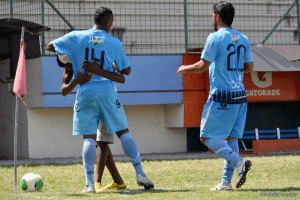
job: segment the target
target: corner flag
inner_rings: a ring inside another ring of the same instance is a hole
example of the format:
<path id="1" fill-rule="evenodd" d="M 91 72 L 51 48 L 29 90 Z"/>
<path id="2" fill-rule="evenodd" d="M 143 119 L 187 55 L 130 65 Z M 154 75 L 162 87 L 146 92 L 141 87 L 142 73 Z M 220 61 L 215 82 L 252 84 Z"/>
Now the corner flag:
<path id="1" fill-rule="evenodd" d="M 23 101 L 24 105 L 27 105 L 25 101 L 25 99 L 21 98 L 25 96 L 23 95 L 27 95 L 27 90 L 26 71 L 26 67 L 25 48 L 25 44 L 24 40 L 21 40 L 22 44 L 21 45 L 20 54 L 19 56 L 17 68 L 15 78 L 13 90 L 18 97 Z"/>

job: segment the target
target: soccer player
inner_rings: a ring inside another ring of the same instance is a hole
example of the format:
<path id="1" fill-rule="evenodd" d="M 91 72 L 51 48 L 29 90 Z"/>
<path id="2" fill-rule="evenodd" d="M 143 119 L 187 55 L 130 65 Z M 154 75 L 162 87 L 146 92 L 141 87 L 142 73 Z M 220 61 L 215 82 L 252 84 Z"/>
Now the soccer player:
<path id="1" fill-rule="evenodd" d="M 213 190 L 232 190 L 231 181 L 233 174 L 235 168 L 238 174 L 238 179 L 236 183 L 236 188 L 241 187 L 246 180 L 246 175 L 252 165 L 251 161 L 241 158 L 239 154 L 238 139 L 242 138 L 245 124 L 247 108 L 247 101 L 246 92 L 243 84 L 244 74 L 253 70 L 253 60 L 251 51 L 249 38 L 231 27 L 235 12 L 233 5 L 224 1 L 213 5 L 213 15 L 212 19 L 214 27 L 216 31 L 208 36 L 200 61 L 191 65 L 181 66 L 178 70 L 178 75 L 188 72 L 201 73 L 209 69 L 210 85 L 210 90 L 207 102 L 204 107 L 201 121 L 200 134 L 200 138 L 201 142 L 225 159 L 223 172 L 221 180 Z"/>
<path id="2" fill-rule="evenodd" d="M 118 189 L 118 190 L 127 188 L 126 187 L 126 185 L 120 175 L 114 162 L 113 157 L 108 144 L 113 144 L 114 140 L 113 135 L 108 133 L 106 128 L 104 124 L 100 121 L 99 127 L 97 131 L 97 136 L 96 140 L 97 144 L 97 149 L 96 170 L 96 177 L 95 188 L 96 192 L 102 192 L 107 190 L 111 190 Z M 113 179 L 112 183 L 102 188 L 101 187 L 101 183 L 104 170 L 105 166 L 107 167 Z"/>
<path id="3" fill-rule="evenodd" d="M 95 11 L 94 18 L 94 27 L 89 30 L 71 32 L 51 42 L 47 47 L 48 50 L 61 54 L 67 54 L 70 58 L 73 66 L 72 71 L 65 69 L 63 77 L 62 94 L 65 95 L 69 93 L 79 84 L 74 107 L 73 126 L 73 135 L 84 136 L 84 141 L 82 153 L 83 163 L 86 179 L 85 187 L 83 192 L 95 192 L 94 181 L 94 166 L 96 159 L 96 133 L 100 120 L 104 123 L 110 134 L 116 133 L 120 140 L 125 154 L 129 156 L 136 172 L 137 180 L 138 185 L 143 186 L 147 189 L 153 188 L 154 184 L 148 179 L 143 170 L 137 144 L 129 132 L 125 113 L 123 107 L 119 101 L 115 86 L 112 80 L 118 73 L 119 82 L 125 82 L 123 74 L 129 75 L 131 70 L 124 48 L 120 40 L 108 34 L 113 22 L 113 13 L 109 8 L 101 7 Z M 114 62 L 116 65 L 116 71 L 113 66 Z M 71 80 L 74 73 L 75 79 Z"/>
<path id="4" fill-rule="evenodd" d="M 97 136 L 96 140 L 97 146 L 97 153 L 98 155 L 96 159 L 96 167 L 97 165 L 96 175 L 95 192 L 102 192 L 106 190 L 113 189 L 125 189 L 126 185 L 120 175 L 118 171 L 112 156 L 110 149 L 108 145 L 109 143 L 113 143 L 113 135 L 108 133 L 106 128 L 104 124 L 100 120 L 99 126 L 97 130 Z M 63 88 L 66 88 L 65 84 L 69 84 L 73 73 L 72 64 L 69 58 L 66 54 L 58 54 L 57 59 L 59 66 L 63 67 L 65 71 L 63 78 Z M 101 188 L 101 179 L 106 165 L 114 181 L 110 184 L 103 188 Z M 111 74 L 111 80 L 122 83 L 124 79 L 123 75 L 119 73 Z M 85 82 L 90 80 L 91 76 L 90 75 L 86 75 Z M 64 96 L 70 93 L 70 89 L 68 92 L 62 91 Z M 117 66 L 113 65 L 114 69 Z M 82 76 L 80 75 L 75 78 Z M 87 190 L 85 188 L 84 192 Z"/>

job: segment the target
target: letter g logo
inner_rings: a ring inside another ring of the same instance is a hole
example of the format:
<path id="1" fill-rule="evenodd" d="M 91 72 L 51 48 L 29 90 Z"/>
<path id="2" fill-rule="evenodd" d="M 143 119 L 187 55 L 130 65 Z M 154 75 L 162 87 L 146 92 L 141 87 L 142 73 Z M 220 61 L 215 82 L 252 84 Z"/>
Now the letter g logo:
<path id="1" fill-rule="evenodd" d="M 252 72 L 251 74 L 251 78 L 254 84 L 259 87 L 262 88 L 266 88 L 271 86 L 272 84 L 272 73 L 270 72 Z"/>

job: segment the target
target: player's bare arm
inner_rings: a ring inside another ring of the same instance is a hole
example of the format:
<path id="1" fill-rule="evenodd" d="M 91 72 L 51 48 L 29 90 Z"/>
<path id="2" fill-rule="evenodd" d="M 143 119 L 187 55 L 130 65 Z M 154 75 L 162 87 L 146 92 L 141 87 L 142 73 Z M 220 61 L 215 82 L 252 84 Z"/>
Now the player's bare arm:
<path id="1" fill-rule="evenodd" d="M 102 67 L 100 67 L 98 63 L 94 61 L 93 62 L 85 61 L 83 63 L 83 69 L 92 73 L 92 74 L 96 74 L 102 76 L 111 80 L 115 82 L 121 83 L 125 83 L 125 79 L 124 75 L 120 73 L 120 72 L 116 70 L 116 66 L 115 68 L 114 66 L 115 70 L 114 72 L 109 72 L 105 70 L 104 71 Z"/>
<path id="2" fill-rule="evenodd" d="M 75 87 L 79 84 L 82 84 L 90 81 L 92 77 L 90 74 L 82 74 L 81 70 L 73 81 L 72 79 L 73 73 L 72 65 L 68 65 L 64 67 L 64 70 L 62 80 L 62 88 L 61 86 L 62 95 L 65 96 L 72 92 Z"/>
<path id="3" fill-rule="evenodd" d="M 52 43 L 51 42 L 47 45 L 46 50 L 53 52 L 55 52 L 55 49 Z"/>
<path id="4" fill-rule="evenodd" d="M 249 73 L 253 71 L 254 67 L 254 66 L 253 62 L 247 62 L 245 63 L 244 64 L 244 71 L 245 73 Z"/>
<path id="5" fill-rule="evenodd" d="M 202 73 L 208 70 L 211 63 L 212 62 L 210 62 L 206 60 L 201 59 L 200 61 L 191 65 L 184 65 L 180 66 L 177 72 L 178 76 L 179 76 L 187 72 L 196 73 Z"/>
<path id="6" fill-rule="evenodd" d="M 127 67 L 129 68 L 124 69 L 119 73 L 123 74 L 128 75 L 131 73 L 131 67 Z"/>

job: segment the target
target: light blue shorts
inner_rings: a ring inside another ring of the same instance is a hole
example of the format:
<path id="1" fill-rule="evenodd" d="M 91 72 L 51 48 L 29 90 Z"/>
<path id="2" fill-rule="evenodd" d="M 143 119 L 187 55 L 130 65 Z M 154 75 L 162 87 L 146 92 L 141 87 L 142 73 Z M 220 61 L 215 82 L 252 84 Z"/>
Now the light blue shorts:
<path id="1" fill-rule="evenodd" d="M 244 130 L 246 118 L 247 110 L 247 103 L 237 104 L 229 104 L 217 102 L 209 101 L 205 105 L 203 111 L 200 128 L 200 137 L 207 138 L 221 138 L 225 139 L 229 137 L 242 138 Z"/>
<path id="2" fill-rule="evenodd" d="M 81 87 L 78 90 L 74 107 L 73 126 L 73 135 L 86 135 L 97 134 L 97 129 L 99 125 L 99 121 L 102 121 L 105 126 L 107 127 L 108 133 L 112 134 L 113 133 L 128 128 L 126 116 L 123 107 L 119 101 L 117 92 L 115 86 L 114 82 L 107 80 L 109 81 L 99 81 L 89 82 L 79 86 Z"/>

